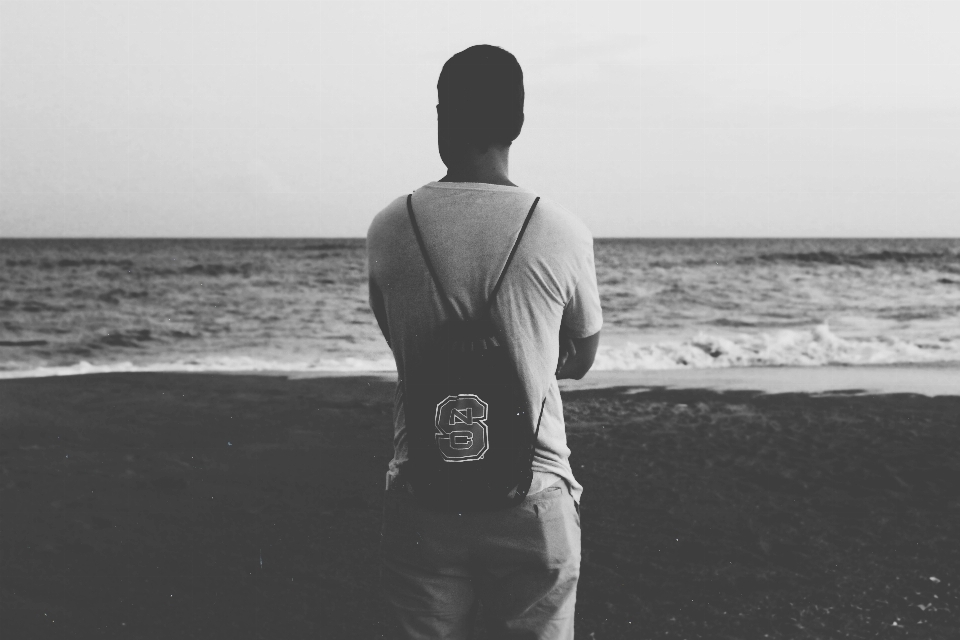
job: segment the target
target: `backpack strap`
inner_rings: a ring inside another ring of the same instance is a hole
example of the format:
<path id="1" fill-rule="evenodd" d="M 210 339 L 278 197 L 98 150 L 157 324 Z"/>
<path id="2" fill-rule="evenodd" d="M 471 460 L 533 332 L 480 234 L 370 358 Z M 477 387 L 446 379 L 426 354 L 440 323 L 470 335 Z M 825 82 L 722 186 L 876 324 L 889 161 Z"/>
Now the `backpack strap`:
<path id="1" fill-rule="evenodd" d="M 428 254 L 421 232 L 417 223 L 412 205 L 412 194 L 408 194 L 407 201 L 408 214 L 421 252 L 429 272 L 437 288 L 444 305 L 453 318 L 457 316 L 456 311 L 445 292 Z M 517 238 L 502 270 L 487 304 L 486 310 L 489 314 L 508 268 L 515 254 L 540 198 L 538 195 L 531 207 L 518 234 Z"/>
<path id="2" fill-rule="evenodd" d="M 533 203 L 519 232 L 516 240 L 497 281 L 486 307 L 487 315 L 489 315 L 508 268 L 515 254 L 526 229 L 538 204 L 540 197 L 538 196 Z"/>
<path id="3" fill-rule="evenodd" d="M 412 205 L 412 194 L 408 194 L 407 201 L 407 207 L 410 220 L 421 252 L 427 267 L 436 286 L 440 295 L 441 299 L 450 315 L 451 319 L 456 318 L 458 314 L 450 301 L 447 297 L 437 274 L 431 262 L 416 219 Z"/>
<path id="4" fill-rule="evenodd" d="M 534 438 L 534 443 L 536 443 L 538 436 L 544 408 L 545 408 L 545 402 L 547 398 L 546 395 L 542 402 L 535 433 Z"/>

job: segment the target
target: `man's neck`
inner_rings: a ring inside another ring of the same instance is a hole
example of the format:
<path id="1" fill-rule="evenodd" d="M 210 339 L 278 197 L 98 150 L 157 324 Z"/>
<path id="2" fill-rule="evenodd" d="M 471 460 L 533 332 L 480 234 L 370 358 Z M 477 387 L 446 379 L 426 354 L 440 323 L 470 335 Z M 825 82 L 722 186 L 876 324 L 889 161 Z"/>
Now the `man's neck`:
<path id="1" fill-rule="evenodd" d="M 509 186 L 517 186 L 509 180 L 508 174 L 509 166 L 509 148 L 499 148 L 491 146 L 484 154 L 475 150 L 471 150 L 463 154 L 459 162 L 453 166 L 448 166 L 447 173 L 439 182 L 472 182 L 494 184 Z"/>
<path id="2" fill-rule="evenodd" d="M 439 182 L 459 182 L 482 183 L 516 187 L 518 186 L 505 177 L 494 176 L 490 177 L 473 175 L 463 176 L 458 174 L 452 175 L 449 173 L 439 180 Z"/>

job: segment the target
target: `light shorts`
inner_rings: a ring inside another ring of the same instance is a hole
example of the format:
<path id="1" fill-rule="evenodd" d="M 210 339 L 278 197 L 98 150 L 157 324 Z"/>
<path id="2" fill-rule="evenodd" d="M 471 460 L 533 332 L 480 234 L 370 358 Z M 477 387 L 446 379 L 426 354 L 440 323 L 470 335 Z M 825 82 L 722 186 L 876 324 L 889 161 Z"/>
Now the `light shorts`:
<path id="1" fill-rule="evenodd" d="M 483 602 L 485 622 L 495 638 L 562 640 L 573 638 L 575 602 L 581 555 L 580 511 L 564 482 L 527 497 L 520 505 L 506 510 L 464 514 L 435 512 L 420 508 L 408 491 L 392 489 L 385 492 L 381 546 L 382 565 L 381 580 L 385 600 L 397 618 L 403 639 L 469 639 L 478 609 L 478 600 Z"/>

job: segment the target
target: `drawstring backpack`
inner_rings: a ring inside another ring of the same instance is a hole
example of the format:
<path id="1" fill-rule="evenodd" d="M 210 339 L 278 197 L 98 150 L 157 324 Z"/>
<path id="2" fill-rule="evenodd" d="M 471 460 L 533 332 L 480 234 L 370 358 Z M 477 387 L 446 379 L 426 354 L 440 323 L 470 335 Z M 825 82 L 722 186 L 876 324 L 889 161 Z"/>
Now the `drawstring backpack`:
<path id="1" fill-rule="evenodd" d="M 403 474 L 419 504 L 428 509 L 460 512 L 483 511 L 507 508 L 519 504 L 526 496 L 532 480 L 532 462 L 546 398 L 542 401 L 535 429 L 528 414 L 525 390 L 505 345 L 503 330 L 492 323 L 491 310 L 508 269 L 539 201 L 538 196 L 529 211 L 489 299 L 480 315 L 471 319 L 460 319 L 431 262 L 414 213 L 411 193 L 407 199 L 408 213 L 421 253 L 444 306 L 446 318 L 434 334 L 421 358 L 408 363 L 404 384 L 404 405 L 408 452 Z"/>

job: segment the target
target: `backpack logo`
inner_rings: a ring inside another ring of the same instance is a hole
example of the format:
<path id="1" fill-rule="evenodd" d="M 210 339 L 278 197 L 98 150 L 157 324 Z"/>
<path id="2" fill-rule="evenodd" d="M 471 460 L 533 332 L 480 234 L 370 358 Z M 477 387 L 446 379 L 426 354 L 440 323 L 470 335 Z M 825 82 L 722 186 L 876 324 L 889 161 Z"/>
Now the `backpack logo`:
<path id="1" fill-rule="evenodd" d="M 447 396 L 444 400 L 437 404 L 435 417 L 436 435 L 436 442 L 445 461 L 454 462 L 476 461 L 482 459 L 489 448 L 488 441 L 488 427 L 486 421 L 489 405 L 474 394 L 461 394 L 454 396 Z"/>

